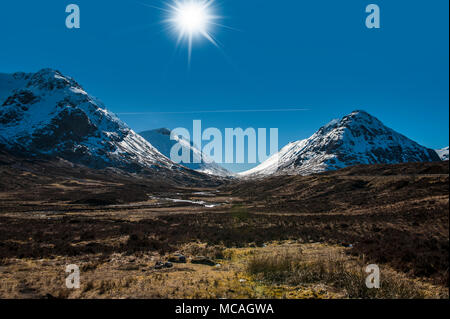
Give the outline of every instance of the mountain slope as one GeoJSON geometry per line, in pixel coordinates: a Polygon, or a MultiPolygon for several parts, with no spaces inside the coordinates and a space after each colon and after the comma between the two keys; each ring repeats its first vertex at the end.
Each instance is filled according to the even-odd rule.
{"type": "Polygon", "coordinates": [[[448,146],[444,148],[439,150],[436,150],[436,152],[441,159],[442,161],[446,161],[449,160],[449,148],[448,146]]]}
{"type": "Polygon", "coordinates": [[[94,168],[102,168],[111,167],[133,172],[143,169],[149,169],[153,171],[188,171],[169,160],[144,139],[129,128],[113,114],[107,111],[103,105],[95,98],[86,93],[80,85],[73,79],[51,69],[44,69],[34,74],[18,73],[10,75],[0,74],[0,142],[9,150],[32,156],[59,157],[74,163],[81,164],[94,168]]]}
{"type": "Polygon", "coordinates": [[[385,126],[378,119],[363,111],[355,111],[339,120],[334,120],[321,128],[309,138],[288,144],[279,152],[255,168],[238,175],[242,177],[254,177],[272,175],[307,175],[346,167],[361,164],[392,164],[412,162],[421,162],[440,161],[439,157],[434,150],[426,148],[385,126]]]}
{"type": "Polygon", "coordinates": [[[170,137],[171,132],[167,129],[163,128],[161,129],[152,130],[139,133],[139,134],[163,154],[168,157],[170,157],[170,153],[173,146],[178,143],[180,144],[182,148],[190,154],[190,163],[179,163],[182,165],[190,169],[203,173],[211,175],[221,176],[223,177],[232,175],[232,173],[207,158],[205,159],[205,154],[204,154],[190,142],[177,137],[172,141],[170,137]]]}

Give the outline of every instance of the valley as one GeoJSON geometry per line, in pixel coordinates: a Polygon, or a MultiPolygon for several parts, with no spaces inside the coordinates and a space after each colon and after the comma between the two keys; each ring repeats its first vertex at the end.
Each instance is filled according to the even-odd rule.
{"type": "MultiPolygon", "coordinates": [[[[197,141],[179,137],[171,139],[172,132],[167,129],[154,129],[137,134],[95,97],[89,94],[72,78],[52,69],[43,69],[35,73],[0,74],[0,298],[295,298],[448,298],[449,244],[449,176],[448,147],[438,150],[427,148],[386,126],[379,120],[365,111],[354,111],[321,127],[311,137],[290,143],[264,162],[249,171],[236,174],[221,167],[220,155],[212,160],[197,141]],[[376,264],[381,272],[381,289],[369,289],[366,285],[366,266],[376,264]],[[80,288],[67,286],[66,266],[80,271],[80,288]],[[186,162],[178,164],[176,150],[186,157],[186,162]]],[[[256,143],[256,137],[248,130],[236,129],[236,162],[256,155],[255,145],[244,146],[245,135],[256,143]]],[[[234,147],[225,147],[224,157],[232,162],[234,147]]]]}
{"type": "Polygon", "coordinates": [[[5,298],[330,298],[448,298],[448,216],[448,162],[412,164],[359,166],[310,176],[278,176],[256,181],[228,179],[212,179],[209,186],[176,186],[176,182],[158,181],[153,178],[131,178],[125,174],[103,174],[81,167],[77,175],[63,163],[43,163],[19,162],[15,166],[1,165],[2,176],[15,176],[8,180],[2,179],[0,198],[0,297],[5,298]],[[384,286],[378,292],[365,289],[363,265],[377,263],[381,269],[384,286]],[[81,274],[81,289],[68,289],[64,286],[67,264],[78,264],[81,274]],[[175,254],[180,254],[186,258],[186,263],[172,262],[170,268],[157,268],[158,263],[173,260],[175,254]],[[45,172],[45,166],[58,167],[52,179],[45,172]],[[193,263],[201,257],[206,263],[193,263]],[[343,282],[340,278],[354,278],[343,282]]]}

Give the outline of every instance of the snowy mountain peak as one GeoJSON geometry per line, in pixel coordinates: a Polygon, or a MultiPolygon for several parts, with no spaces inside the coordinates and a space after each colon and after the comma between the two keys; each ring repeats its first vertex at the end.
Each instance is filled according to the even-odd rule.
{"type": "Polygon", "coordinates": [[[339,120],[334,120],[322,127],[314,134],[310,138],[291,143],[286,146],[279,152],[252,170],[238,174],[243,177],[253,177],[264,176],[273,174],[278,175],[306,175],[330,170],[334,170],[353,165],[383,163],[390,164],[410,162],[440,161],[435,151],[424,147],[387,127],[379,120],[365,111],[357,110],[339,120]]]}
{"type": "Polygon", "coordinates": [[[361,110],[357,110],[342,118],[344,119],[341,120],[342,125],[346,125],[346,126],[350,127],[353,125],[358,125],[377,126],[381,126],[384,124],[376,118],[365,111],[361,110]]]}
{"type": "Polygon", "coordinates": [[[100,101],[86,93],[75,80],[52,69],[44,69],[34,74],[19,73],[9,74],[0,74],[0,143],[10,150],[24,152],[33,155],[43,155],[63,158],[72,162],[82,164],[96,168],[114,167],[132,171],[141,168],[162,169],[181,168],[159,152],[149,143],[129,128],[113,114],[106,110],[100,101]]]}
{"type": "Polygon", "coordinates": [[[43,69],[33,74],[27,86],[29,88],[33,87],[42,90],[46,90],[50,91],[63,89],[66,88],[71,88],[79,90],[82,90],[81,86],[77,82],[71,78],[67,76],[62,75],[59,71],[47,68],[48,69],[43,69]]]}
{"type": "Polygon", "coordinates": [[[340,119],[335,119],[326,125],[319,129],[319,132],[323,132],[339,128],[352,130],[357,129],[363,127],[375,129],[384,127],[383,123],[375,117],[371,115],[365,111],[361,110],[356,110],[340,119]]]}
{"type": "Polygon", "coordinates": [[[190,154],[190,163],[179,163],[182,165],[190,169],[203,173],[211,175],[221,176],[223,177],[232,175],[232,173],[215,163],[204,154],[190,142],[179,137],[174,137],[174,140],[171,139],[171,130],[164,128],[142,132],[139,134],[144,138],[163,154],[168,157],[170,157],[172,147],[177,143],[181,145],[182,149],[190,154]]]}
{"type": "Polygon", "coordinates": [[[365,119],[369,121],[377,120],[376,118],[364,110],[360,109],[359,110],[355,110],[346,116],[345,115],[344,119],[348,118],[359,119],[365,119]]]}

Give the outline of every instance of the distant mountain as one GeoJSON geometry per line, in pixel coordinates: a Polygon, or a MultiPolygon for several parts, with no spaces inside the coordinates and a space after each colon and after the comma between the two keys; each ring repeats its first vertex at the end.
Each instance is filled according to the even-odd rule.
{"type": "Polygon", "coordinates": [[[152,144],[156,149],[169,158],[172,147],[176,144],[179,143],[185,151],[189,152],[190,156],[190,163],[179,163],[188,168],[202,173],[224,177],[233,175],[232,173],[215,163],[204,154],[197,148],[192,144],[194,143],[185,140],[178,137],[173,140],[170,139],[171,131],[165,128],[147,131],[139,133],[142,137],[152,144]]]}
{"type": "Polygon", "coordinates": [[[426,148],[385,126],[378,119],[363,111],[355,111],[339,120],[334,120],[321,128],[309,138],[288,144],[281,151],[253,169],[239,174],[240,177],[255,177],[271,175],[307,175],[346,167],[361,164],[392,164],[412,162],[423,162],[440,161],[438,154],[433,150],[426,148]]]}
{"type": "Polygon", "coordinates": [[[132,172],[144,169],[158,172],[192,174],[196,173],[174,163],[156,149],[148,142],[128,127],[113,114],[107,110],[101,102],[87,93],[75,80],[52,69],[44,69],[36,73],[30,73],[0,74],[0,142],[6,149],[30,156],[58,157],[77,164],[81,164],[93,168],[105,168],[110,167],[132,172]]]}
{"type": "Polygon", "coordinates": [[[449,148],[448,146],[444,148],[439,150],[436,150],[437,155],[438,154],[442,161],[446,161],[449,160],[449,148]]]}

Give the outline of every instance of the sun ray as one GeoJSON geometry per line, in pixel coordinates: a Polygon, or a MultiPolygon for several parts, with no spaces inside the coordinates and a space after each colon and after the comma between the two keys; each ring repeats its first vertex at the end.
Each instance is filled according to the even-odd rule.
{"type": "Polygon", "coordinates": [[[202,31],[201,34],[214,45],[217,47],[218,47],[218,44],[217,43],[209,33],[205,31],[202,31]]]}
{"type": "Polygon", "coordinates": [[[166,9],[156,6],[147,4],[141,2],[137,2],[135,3],[149,8],[157,9],[161,11],[163,11],[168,13],[172,12],[170,10],[166,9]]]}
{"type": "Polygon", "coordinates": [[[217,26],[231,30],[239,32],[243,32],[241,30],[228,26],[224,25],[219,23],[211,22],[211,24],[217,26]]]}

